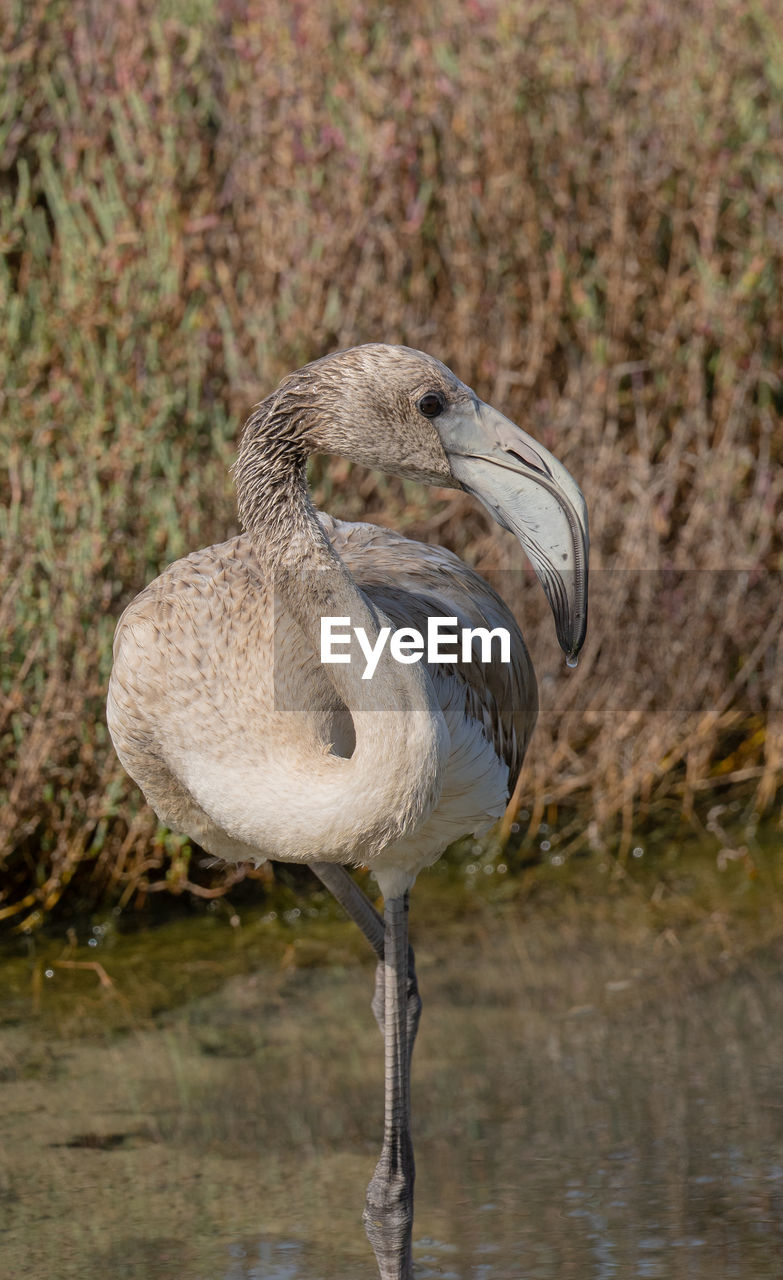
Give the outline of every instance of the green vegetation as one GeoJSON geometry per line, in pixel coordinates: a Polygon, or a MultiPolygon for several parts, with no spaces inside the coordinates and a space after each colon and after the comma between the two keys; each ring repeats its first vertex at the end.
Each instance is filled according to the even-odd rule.
{"type": "Polygon", "coordinates": [[[596,573],[590,641],[577,673],[563,672],[540,594],[519,571],[519,554],[465,495],[433,493],[338,462],[312,466],[318,500],[339,515],[375,519],[451,546],[517,597],[542,684],[542,717],[525,775],[531,834],[544,817],[565,848],[616,842],[624,858],[639,822],[667,822],[740,799],[750,813],[773,810],[783,781],[783,384],[783,20],[776,0],[595,3],[437,3],[427,7],[198,0],[186,6],[146,0],[100,9],[81,0],[9,0],[0,36],[0,828],[0,920],[32,928],[72,884],[108,899],[208,882],[185,841],[161,831],[114,757],[102,717],[113,627],[122,606],[171,558],[237,531],[229,467],[242,417],[285,371],[335,348],[378,339],[429,349],[553,449],[577,476],[590,502],[596,573]]]}

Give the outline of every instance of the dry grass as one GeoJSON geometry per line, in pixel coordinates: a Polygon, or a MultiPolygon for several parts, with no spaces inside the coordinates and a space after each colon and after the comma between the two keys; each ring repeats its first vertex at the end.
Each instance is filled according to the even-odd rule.
{"type": "MultiPolygon", "coordinates": [[[[581,481],[591,507],[596,581],[590,642],[577,676],[561,674],[541,601],[514,569],[543,686],[543,715],[526,777],[535,820],[566,805],[598,845],[620,832],[624,848],[639,816],[681,812],[735,784],[759,811],[774,805],[783,778],[782,503],[783,22],[776,0],[527,4],[443,1],[431,6],[292,5],[281,0],[133,0],[103,9],[84,0],[6,0],[0,71],[0,403],[2,407],[0,667],[0,918],[35,924],[75,877],[84,891],[118,893],[188,882],[188,845],[160,830],[112,756],[102,712],[114,621],[124,603],[168,560],[236,530],[228,468],[241,418],[283,372],[333,348],[379,338],[429,349],[555,450],[581,481]]],[[[337,514],[371,517],[448,544],[487,571],[519,565],[515,551],[466,497],[433,494],[338,463],[313,468],[319,499],[337,514]]]]}

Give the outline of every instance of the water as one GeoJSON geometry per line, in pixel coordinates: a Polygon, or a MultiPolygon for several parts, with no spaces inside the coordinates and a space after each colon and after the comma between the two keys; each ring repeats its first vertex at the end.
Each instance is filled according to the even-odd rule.
{"type": "MultiPolygon", "coordinates": [[[[643,861],[630,888],[602,879],[589,900],[558,885],[557,872],[545,868],[530,899],[506,876],[501,897],[489,898],[483,875],[441,909],[436,871],[413,891],[412,921],[425,1006],[414,1061],[413,1098],[417,1172],[414,1252],[417,1280],[601,1280],[613,1276],[700,1280],[779,1277],[783,1227],[783,949],[779,898],[732,866],[728,900],[657,892],[643,861]]],[[[382,1045],[369,1008],[374,973],[347,925],[309,920],[306,911],[288,922],[244,916],[240,927],[209,916],[69,953],[70,958],[98,960],[112,985],[103,986],[95,969],[61,968],[50,954],[11,965],[0,1050],[3,1105],[0,1123],[0,1275],[93,1280],[368,1280],[375,1268],[360,1221],[365,1189],[379,1151],[382,1111],[382,1045]]]]}

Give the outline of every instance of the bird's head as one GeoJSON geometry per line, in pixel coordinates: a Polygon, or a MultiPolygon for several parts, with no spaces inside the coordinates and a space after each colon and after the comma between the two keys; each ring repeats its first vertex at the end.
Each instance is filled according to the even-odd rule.
{"type": "Polygon", "coordinates": [[[573,661],[584,643],[587,622],[588,522],[584,496],[567,470],[540,444],[494,408],[484,403],[442,363],[427,354],[406,347],[368,344],[322,358],[288,376],[249,419],[239,459],[261,446],[278,457],[284,441],[303,455],[315,452],[337,454],[372,468],[431,484],[464,489],[479,499],[498,524],[514,533],[524,549],[552,607],[558,640],[567,657],[573,661]]]}

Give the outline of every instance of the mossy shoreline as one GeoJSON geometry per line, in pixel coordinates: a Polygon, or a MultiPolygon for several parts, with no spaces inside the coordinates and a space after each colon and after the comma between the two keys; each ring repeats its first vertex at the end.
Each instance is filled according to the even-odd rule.
{"type": "MultiPolygon", "coordinates": [[[[748,955],[783,936],[783,866],[774,832],[762,832],[758,841],[732,848],[685,838],[657,850],[638,847],[625,865],[612,858],[559,859],[509,872],[509,855],[486,853],[443,861],[421,875],[412,893],[411,925],[414,944],[463,933],[473,939],[494,920],[493,928],[570,930],[624,946],[639,944],[657,956],[661,972],[681,964],[706,977],[732,971],[748,955]]],[[[306,873],[242,898],[192,899],[189,908],[170,899],[168,909],[152,917],[142,911],[101,911],[66,922],[52,920],[37,934],[5,940],[0,951],[4,1020],[40,1016],[44,1025],[80,1028],[80,1033],[97,1035],[147,1024],[185,1000],[213,992],[226,979],[266,964],[281,971],[336,966],[371,968],[374,960],[365,941],[327,893],[306,873]]],[[[359,883],[375,899],[378,891],[370,875],[359,873],[359,883]]]]}

